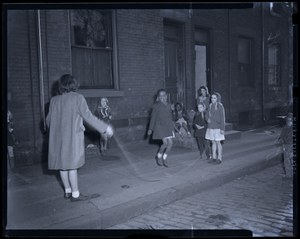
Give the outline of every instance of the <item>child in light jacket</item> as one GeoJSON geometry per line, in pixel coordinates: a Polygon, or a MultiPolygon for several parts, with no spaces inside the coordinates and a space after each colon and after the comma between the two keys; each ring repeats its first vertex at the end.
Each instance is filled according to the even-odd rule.
{"type": "Polygon", "coordinates": [[[226,139],[225,138],[225,113],[224,108],[221,102],[221,95],[216,92],[211,95],[211,102],[212,102],[209,106],[209,110],[208,127],[206,133],[205,138],[212,141],[212,157],[208,162],[208,163],[219,164],[222,162],[222,148],[221,141],[226,139]]]}

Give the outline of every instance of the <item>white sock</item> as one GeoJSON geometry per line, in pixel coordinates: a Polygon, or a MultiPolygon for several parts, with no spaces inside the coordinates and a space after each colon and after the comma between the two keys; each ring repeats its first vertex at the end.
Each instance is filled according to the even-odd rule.
{"type": "Polygon", "coordinates": [[[72,192],[71,188],[65,188],[65,193],[71,193],[72,192]]]}
{"type": "Polygon", "coordinates": [[[167,157],[167,154],[164,154],[163,157],[164,161],[167,157]]]}
{"type": "Polygon", "coordinates": [[[161,152],[160,154],[159,152],[157,155],[158,158],[161,158],[162,156],[161,152]]]}
{"type": "Polygon", "coordinates": [[[79,194],[79,190],[77,191],[72,192],[72,197],[77,198],[78,198],[80,193],[79,194]]]}

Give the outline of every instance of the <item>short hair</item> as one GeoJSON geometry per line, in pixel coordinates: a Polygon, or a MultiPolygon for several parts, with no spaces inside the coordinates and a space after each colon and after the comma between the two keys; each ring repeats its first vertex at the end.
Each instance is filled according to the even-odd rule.
{"type": "Polygon", "coordinates": [[[167,93],[165,89],[159,89],[156,96],[156,99],[157,103],[159,100],[160,92],[164,92],[167,93]]]}
{"type": "Polygon", "coordinates": [[[61,96],[61,94],[71,92],[71,91],[74,92],[78,89],[80,85],[75,78],[75,77],[70,74],[66,74],[61,76],[58,82],[58,92],[61,96]]]}
{"type": "Polygon", "coordinates": [[[206,108],[206,106],[203,102],[199,102],[197,105],[197,108],[200,104],[201,105],[205,108],[206,108]]]}

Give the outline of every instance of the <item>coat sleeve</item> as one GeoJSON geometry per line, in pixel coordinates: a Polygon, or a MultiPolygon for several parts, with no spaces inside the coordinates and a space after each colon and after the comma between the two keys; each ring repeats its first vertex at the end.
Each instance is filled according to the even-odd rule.
{"type": "Polygon", "coordinates": [[[155,123],[156,123],[156,119],[158,114],[158,110],[156,106],[155,108],[155,105],[154,105],[152,110],[150,122],[149,128],[152,132],[153,131],[155,123]]]}
{"type": "Polygon", "coordinates": [[[94,128],[96,130],[101,133],[104,133],[109,125],[105,123],[105,122],[99,119],[91,113],[91,112],[88,107],[87,103],[85,99],[82,95],[80,95],[77,100],[79,113],[82,117],[84,121],[94,128]]]}
{"type": "Polygon", "coordinates": [[[221,130],[224,130],[225,132],[225,111],[223,105],[221,108],[221,130]]]}

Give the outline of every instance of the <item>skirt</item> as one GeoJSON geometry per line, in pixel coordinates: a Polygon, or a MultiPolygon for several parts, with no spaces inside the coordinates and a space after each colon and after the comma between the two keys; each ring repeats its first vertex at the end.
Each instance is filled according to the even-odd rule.
{"type": "Polygon", "coordinates": [[[220,133],[220,129],[213,129],[207,128],[206,135],[205,133],[205,138],[208,140],[220,141],[225,140],[225,138],[224,134],[222,134],[220,133]]]}

